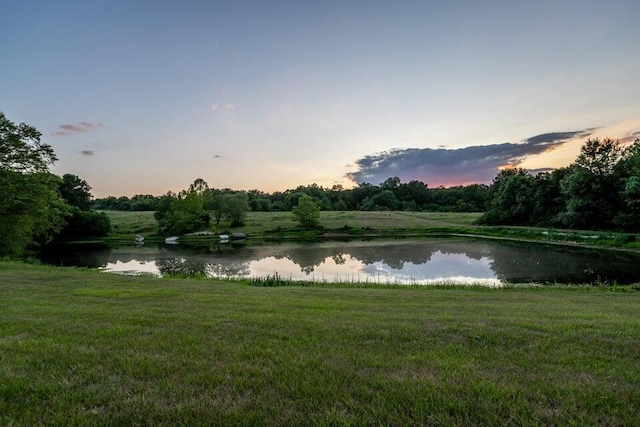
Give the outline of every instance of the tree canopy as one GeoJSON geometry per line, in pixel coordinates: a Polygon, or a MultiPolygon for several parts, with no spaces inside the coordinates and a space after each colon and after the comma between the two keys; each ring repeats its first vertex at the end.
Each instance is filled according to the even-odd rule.
{"type": "Polygon", "coordinates": [[[519,225],[554,226],[581,229],[611,229],[634,231],[640,230],[640,139],[624,149],[619,141],[607,138],[602,140],[595,138],[587,141],[583,146],[575,162],[568,167],[535,176],[522,169],[506,169],[499,172],[490,189],[491,200],[490,207],[480,219],[480,223],[495,225],[519,225]]]}
{"type": "Polygon", "coordinates": [[[57,159],[51,146],[41,142],[41,133],[32,126],[22,123],[17,125],[5,117],[4,112],[0,112],[0,169],[24,173],[36,173],[49,172],[49,168],[57,159]]]}
{"type": "Polygon", "coordinates": [[[47,243],[54,239],[83,236],[105,236],[110,229],[109,218],[104,214],[91,209],[91,187],[82,179],[74,175],[67,174],[60,178],[50,173],[49,168],[57,159],[51,146],[40,141],[41,134],[33,127],[23,123],[15,124],[0,112],[0,216],[0,255],[20,255],[29,247],[47,243]]]}
{"type": "Polygon", "coordinates": [[[33,127],[23,123],[16,125],[0,112],[0,198],[0,254],[19,255],[29,244],[49,242],[62,228],[69,208],[58,192],[59,178],[49,173],[49,167],[56,159],[52,148],[40,141],[41,134],[33,127]]]}
{"type": "Polygon", "coordinates": [[[211,219],[215,219],[217,226],[223,217],[229,221],[231,228],[244,225],[246,214],[249,209],[248,196],[245,192],[220,191],[210,188],[204,179],[198,178],[188,188],[177,194],[169,193],[161,197],[157,204],[157,209],[154,215],[158,223],[160,233],[165,235],[174,234],[178,235],[205,230],[209,228],[211,219]]]}
{"type": "Polygon", "coordinates": [[[311,196],[304,194],[299,197],[297,206],[293,207],[292,216],[294,221],[298,221],[302,227],[309,228],[313,228],[319,226],[320,208],[311,196]]]}
{"type": "MultiPolygon", "coordinates": [[[[378,185],[363,183],[348,189],[338,185],[328,188],[316,185],[301,186],[281,192],[267,193],[254,189],[246,192],[229,189],[208,188],[209,191],[201,191],[205,207],[217,225],[225,216],[225,208],[224,204],[226,196],[238,193],[246,194],[250,211],[277,212],[290,212],[297,204],[300,197],[305,194],[313,198],[322,210],[333,211],[374,210],[389,210],[457,212],[482,212],[487,209],[489,186],[482,184],[463,186],[429,188],[425,183],[415,180],[403,184],[398,177],[393,177],[378,185]]],[[[161,206],[164,196],[136,195],[131,198],[111,196],[96,200],[93,205],[99,209],[128,210],[136,211],[141,210],[157,211],[161,206]]],[[[201,183],[194,186],[195,191],[201,183]]]]}
{"type": "Polygon", "coordinates": [[[69,174],[64,174],[59,189],[61,195],[69,205],[74,206],[81,210],[86,211],[90,210],[92,206],[92,202],[91,187],[86,181],[75,175],[69,174]]]}
{"type": "Polygon", "coordinates": [[[100,212],[92,208],[92,200],[91,187],[86,181],[75,175],[69,174],[64,174],[59,186],[60,193],[65,202],[70,206],[70,211],[66,220],[66,224],[60,233],[60,237],[67,239],[81,237],[99,237],[106,236],[109,232],[111,228],[109,217],[104,212],[100,212]]]}
{"type": "Polygon", "coordinates": [[[0,168],[0,219],[0,255],[20,255],[29,245],[49,242],[61,231],[65,223],[65,218],[69,212],[69,207],[62,199],[57,191],[59,178],[51,174],[43,172],[27,174],[0,168]]]}

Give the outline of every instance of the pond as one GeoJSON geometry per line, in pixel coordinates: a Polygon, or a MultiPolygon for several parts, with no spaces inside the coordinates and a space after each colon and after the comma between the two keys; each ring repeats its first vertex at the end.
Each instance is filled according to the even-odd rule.
{"type": "Polygon", "coordinates": [[[150,244],[112,248],[73,245],[54,247],[42,254],[43,262],[57,265],[89,267],[122,274],[151,274],[159,277],[169,274],[202,274],[212,278],[251,278],[277,275],[286,279],[322,282],[349,282],[387,284],[444,284],[448,283],[499,286],[506,283],[585,283],[606,282],[624,284],[640,282],[639,255],[622,252],[488,240],[439,239],[409,240],[335,241],[316,243],[281,243],[245,244],[217,243],[200,246],[150,244]]]}

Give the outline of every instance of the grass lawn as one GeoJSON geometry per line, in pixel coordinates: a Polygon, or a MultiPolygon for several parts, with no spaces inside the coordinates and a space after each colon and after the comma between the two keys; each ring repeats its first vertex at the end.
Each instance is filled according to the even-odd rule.
{"type": "MultiPolygon", "coordinates": [[[[337,229],[345,226],[359,228],[366,227],[376,230],[422,230],[426,228],[445,227],[464,227],[471,226],[472,222],[482,214],[476,213],[442,213],[393,211],[371,212],[349,211],[326,211],[321,213],[321,225],[328,229],[337,229]]],[[[212,224],[211,228],[218,233],[233,231],[242,231],[254,237],[259,237],[275,230],[294,230],[299,224],[292,219],[292,212],[248,212],[245,226],[232,230],[227,222],[223,221],[218,225],[212,224]]],[[[152,212],[103,211],[109,216],[112,226],[111,238],[133,239],[137,233],[148,237],[155,237],[157,233],[157,225],[152,212]]]]}
{"type": "Polygon", "coordinates": [[[111,223],[112,229],[109,237],[118,238],[123,238],[127,240],[133,240],[136,234],[141,234],[146,236],[157,234],[158,227],[152,211],[143,211],[139,212],[125,211],[103,211],[108,215],[111,223]]]}
{"type": "Polygon", "coordinates": [[[433,288],[320,286],[267,288],[220,281],[120,276],[81,270],[2,262],[0,266],[0,425],[486,425],[639,425],[640,411],[640,292],[627,289],[585,288],[433,288]]]}
{"type": "MultiPolygon", "coordinates": [[[[337,229],[343,227],[367,227],[378,230],[403,229],[407,230],[439,227],[468,226],[482,214],[478,213],[426,212],[386,211],[323,211],[320,215],[320,224],[327,229],[337,229]]],[[[291,212],[250,212],[247,217],[246,226],[248,232],[258,233],[272,230],[278,227],[285,228],[294,228],[298,225],[292,218],[291,212]]]]}
{"type": "MultiPolygon", "coordinates": [[[[478,226],[473,223],[482,213],[430,212],[381,211],[323,211],[320,217],[321,230],[307,231],[300,229],[297,222],[293,220],[291,212],[249,212],[244,226],[232,229],[227,222],[222,222],[218,225],[212,224],[211,229],[216,233],[244,232],[255,240],[268,238],[279,239],[312,239],[344,237],[348,238],[369,237],[387,237],[396,238],[441,235],[467,235],[526,241],[541,241],[561,244],[616,248],[638,252],[640,248],[640,234],[619,233],[603,231],[571,230],[557,230],[539,227],[492,226],[478,226]]],[[[110,218],[113,229],[106,241],[132,242],[136,234],[142,234],[150,241],[162,239],[157,235],[157,226],[152,212],[137,212],[105,211],[110,218]]],[[[196,240],[211,240],[210,236],[190,238],[196,240]]]]}

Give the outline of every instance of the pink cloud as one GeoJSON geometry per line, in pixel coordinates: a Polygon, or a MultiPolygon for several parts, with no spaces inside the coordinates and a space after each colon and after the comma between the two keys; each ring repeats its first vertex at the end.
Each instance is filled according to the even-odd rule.
{"type": "Polygon", "coordinates": [[[100,123],[92,123],[84,121],[73,124],[64,124],[59,126],[57,131],[52,134],[55,136],[64,136],[75,133],[85,133],[96,128],[104,127],[104,125],[100,123]]]}
{"type": "Polygon", "coordinates": [[[636,141],[634,140],[640,139],[640,131],[635,131],[637,132],[629,133],[618,140],[623,144],[630,144],[634,142],[636,141]]]}

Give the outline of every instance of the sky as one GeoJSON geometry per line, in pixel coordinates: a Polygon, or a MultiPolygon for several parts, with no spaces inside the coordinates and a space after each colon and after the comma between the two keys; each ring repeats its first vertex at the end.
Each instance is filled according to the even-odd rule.
{"type": "Polygon", "coordinates": [[[198,177],[208,182],[210,187],[274,192],[311,184],[350,187],[362,182],[378,184],[390,177],[424,181],[429,187],[490,183],[500,168],[516,166],[540,171],[570,165],[587,139],[611,137],[629,143],[640,136],[640,0],[440,1],[332,1],[222,1],[20,0],[5,3],[0,14],[0,108],[10,120],[35,126],[60,158],[52,170],[57,174],[73,173],[88,182],[95,197],[162,194],[187,188],[198,177]]]}

